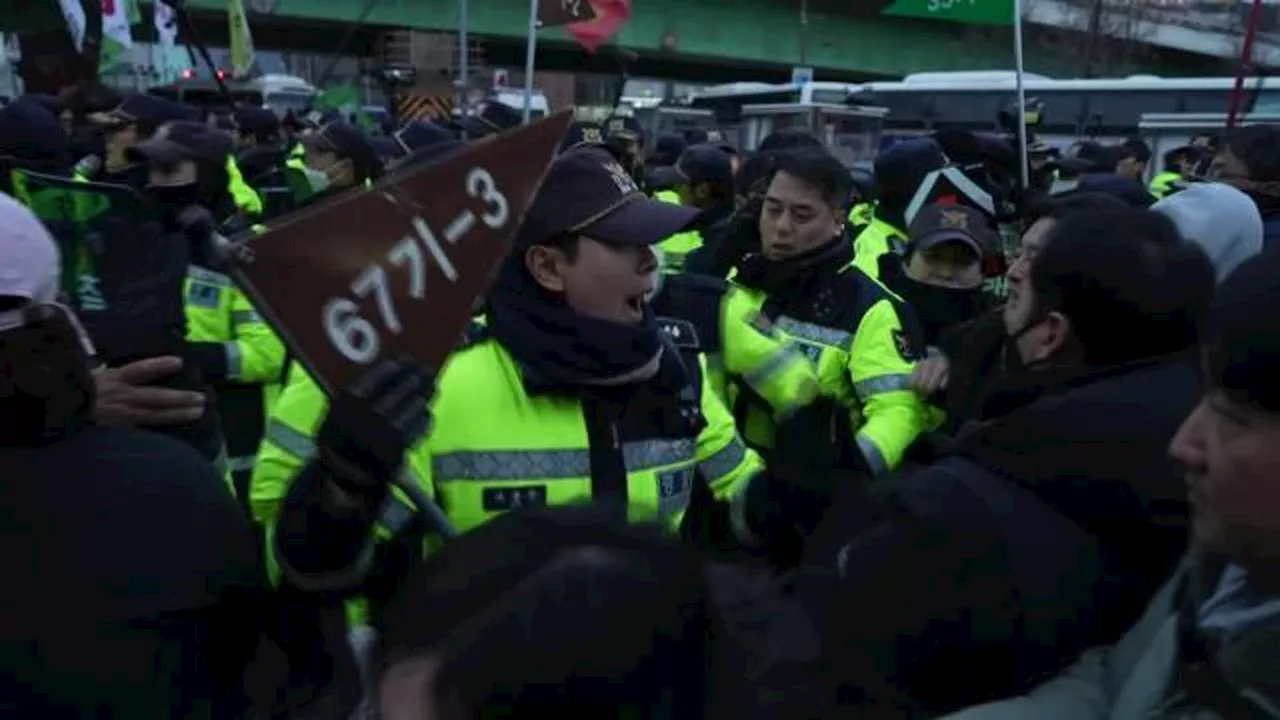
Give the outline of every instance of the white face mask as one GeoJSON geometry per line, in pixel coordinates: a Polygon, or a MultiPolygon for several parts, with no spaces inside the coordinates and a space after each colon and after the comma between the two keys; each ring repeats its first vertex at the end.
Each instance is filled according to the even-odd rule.
{"type": "Polygon", "coordinates": [[[314,169],[309,166],[302,168],[307,181],[313,192],[320,193],[330,188],[331,180],[327,172],[314,169]]]}

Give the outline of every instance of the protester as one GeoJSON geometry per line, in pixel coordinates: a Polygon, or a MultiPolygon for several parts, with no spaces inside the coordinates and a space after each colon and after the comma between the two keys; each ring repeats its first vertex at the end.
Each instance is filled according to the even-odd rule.
{"type": "Polygon", "coordinates": [[[1280,629],[1280,586],[1276,582],[1280,545],[1280,501],[1275,480],[1280,468],[1280,391],[1276,370],[1280,362],[1280,255],[1268,252],[1247,261],[1229,276],[1218,292],[1201,352],[1205,391],[1173,437],[1169,452],[1184,469],[1192,510],[1193,548],[1179,568],[1152,599],[1141,619],[1116,643],[1087,651],[1071,668],[1022,697],[978,707],[949,717],[953,720],[982,720],[1112,718],[1119,720],[1160,717],[1271,718],[1280,702],[1280,664],[1275,639],[1280,629]]]}
{"type": "MultiPolygon", "coordinates": [[[[978,417],[989,388],[994,381],[1021,366],[1021,360],[1011,350],[1001,311],[986,313],[943,334],[938,339],[938,351],[914,364],[909,384],[921,397],[932,398],[946,412],[945,431],[951,433],[978,417]]],[[[1123,203],[1109,196],[1085,193],[1071,193],[1033,204],[1026,213],[1025,230],[1016,257],[1025,263],[1013,262],[1005,275],[1010,288],[1023,282],[1027,265],[1044,247],[1054,227],[1066,217],[1123,207],[1123,203]]]]}
{"type": "Polygon", "coordinates": [[[1225,183],[1199,183],[1155,204],[1151,209],[1170,218],[1178,228],[1184,238],[1199,245],[1214,265],[1218,280],[1222,280],[1244,261],[1262,251],[1264,240],[1264,225],[1256,206],[1246,194],[1225,183]]]}
{"type": "Polygon", "coordinates": [[[1234,186],[1246,193],[1256,204],[1263,220],[1267,247],[1280,246],[1280,125],[1254,124],[1235,129],[1226,135],[1211,163],[1208,172],[1210,177],[1234,186]]]}
{"type": "Polygon", "coordinates": [[[879,522],[859,533],[855,520],[866,515],[859,498],[832,507],[824,520],[845,533],[846,542],[826,559],[845,579],[839,606],[858,611],[835,611],[831,630],[859,660],[867,652],[880,661],[882,673],[923,708],[937,712],[1021,690],[1064,666],[1082,648],[1119,637],[1186,547],[1186,506],[1181,482],[1162,449],[1198,396],[1192,348],[1214,289],[1213,267],[1197,246],[1181,239],[1169,220],[1147,211],[1123,209],[1068,216],[1056,222],[1043,249],[1012,267],[1010,299],[1002,311],[1009,339],[1024,369],[1000,378],[982,406],[982,425],[962,435],[943,457],[884,486],[888,504],[879,522]]]}
{"type": "Polygon", "coordinates": [[[910,304],[921,322],[924,341],[930,347],[935,346],[943,332],[975,317],[994,306],[994,298],[983,290],[983,258],[999,243],[987,218],[980,212],[964,206],[945,206],[936,204],[923,207],[909,226],[907,239],[903,253],[888,253],[880,257],[879,277],[883,283],[910,304]]]}
{"type": "Polygon", "coordinates": [[[6,195],[0,198],[0,386],[0,409],[6,421],[0,461],[6,471],[0,494],[8,582],[0,613],[0,713],[14,717],[128,717],[243,718],[247,709],[242,676],[258,645],[259,557],[250,527],[209,462],[186,445],[154,433],[94,424],[94,376],[90,371],[91,346],[71,313],[56,303],[60,259],[51,237],[33,216],[6,195]]]}

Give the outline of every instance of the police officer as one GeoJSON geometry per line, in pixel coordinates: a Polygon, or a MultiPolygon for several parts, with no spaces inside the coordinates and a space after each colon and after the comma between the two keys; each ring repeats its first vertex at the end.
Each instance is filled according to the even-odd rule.
{"type": "Polygon", "coordinates": [[[383,167],[376,151],[367,135],[351,124],[338,121],[329,123],[302,138],[301,143],[304,152],[302,170],[313,195],[309,202],[315,202],[352,187],[372,183],[382,176],[383,167]]]}
{"type": "Polygon", "coordinates": [[[645,134],[639,122],[633,117],[614,115],[607,118],[604,125],[606,143],[613,149],[623,165],[637,182],[643,187],[646,153],[645,134]]]}
{"type": "MultiPolygon", "coordinates": [[[[735,280],[750,291],[755,305],[776,330],[797,340],[815,364],[825,394],[839,399],[846,410],[836,420],[841,430],[835,437],[848,466],[876,475],[896,467],[927,421],[922,403],[906,385],[920,346],[918,326],[910,309],[878,283],[850,264],[854,254],[845,234],[845,202],[850,192],[851,176],[841,163],[821,148],[802,148],[777,153],[777,168],[766,190],[759,220],[760,251],[744,258],[735,280]]],[[[770,439],[753,431],[762,424],[750,417],[760,413],[749,392],[742,392],[734,406],[747,440],[757,445],[767,445],[770,439]]]]}
{"type": "Polygon", "coordinates": [[[1188,179],[1192,174],[1200,159],[1200,150],[1192,145],[1186,145],[1174,148],[1163,155],[1162,159],[1164,170],[1156,175],[1151,181],[1148,187],[1149,192],[1154,198],[1160,199],[1176,191],[1184,188],[1188,179]]]}
{"type": "Polygon", "coordinates": [[[685,256],[703,245],[702,231],[726,220],[734,208],[734,189],[732,164],[730,155],[715,145],[702,144],[689,147],[682,153],[674,167],[676,178],[675,191],[681,204],[700,211],[692,227],[665,240],[659,245],[667,272],[680,272],[684,266],[685,256]]]}
{"type": "Polygon", "coordinates": [[[181,122],[164,125],[149,139],[131,149],[131,157],[145,162],[150,169],[151,192],[162,201],[169,228],[184,233],[190,242],[191,254],[186,286],[187,360],[200,368],[205,379],[216,387],[229,456],[228,463],[240,498],[245,498],[255,450],[261,438],[265,412],[279,390],[286,357],[284,346],[229,277],[212,251],[211,235],[217,218],[211,210],[227,204],[226,158],[233,148],[228,136],[200,123],[181,122]]]}
{"type": "Polygon", "coordinates": [[[89,122],[101,129],[104,137],[104,157],[91,156],[80,159],[75,170],[76,177],[97,182],[120,184],[140,189],[148,183],[148,167],[131,161],[128,154],[129,149],[152,134],[160,126],[170,122],[196,120],[194,111],[179,103],[147,94],[135,93],[127,96],[113,109],[103,113],[95,113],[88,116],[89,122]]]}
{"type": "MultiPolygon", "coordinates": [[[[670,338],[644,299],[652,289],[657,263],[650,245],[686,225],[694,211],[647,199],[627,172],[610,154],[594,148],[560,155],[548,171],[489,298],[486,326],[474,328],[440,372],[431,404],[431,431],[402,457],[394,440],[422,430],[411,401],[431,388],[413,370],[394,363],[377,366],[329,408],[322,391],[307,377],[292,380],[272,419],[254,474],[253,501],[260,518],[273,516],[291,481],[290,502],[314,507],[329,486],[353,498],[358,507],[382,506],[387,480],[396,476],[403,458],[415,486],[435,496],[455,528],[465,531],[514,508],[596,501],[629,520],[656,521],[678,529],[694,501],[724,500],[738,539],[754,543],[770,537],[780,522],[791,527],[786,508],[812,515],[807,503],[831,493],[820,486],[799,491],[796,484],[813,482],[813,472],[784,477],[764,471],[759,458],[742,444],[728,412],[708,386],[701,356],[691,338],[670,338]]],[[[277,530],[286,578],[317,588],[318,561],[304,558],[328,532],[317,520],[303,521],[282,514],[277,530]]],[[[384,528],[406,515],[395,501],[381,512],[384,528]]]]}
{"type": "Polygon", "coordinates": [[[854,264],[867,275],[873,278],[878,277],[880,257],[887,253],[901,250],[905,243],[907,226],[906,209],[929,173],[946,166],[947,160],[939,144],[934,139],[920,139],[898,143],[877,157],[874,164],[874,178],[879,197],[873,208],[861,207],[856,215],[850,211],[850,217],[860,228],[854,238],[854,264]]]}

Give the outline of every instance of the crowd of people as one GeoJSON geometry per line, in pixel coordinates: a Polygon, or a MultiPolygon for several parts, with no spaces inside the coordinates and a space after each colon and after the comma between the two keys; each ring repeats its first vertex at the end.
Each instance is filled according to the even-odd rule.
{"type": "Polygon", "coordinates": [[[415,121],[378,138],[333,115],[287,120],[248,106],[220,115],[155,96],[96,93],[20,97],[0,110],[0,412],[0,514],[11,577],[0,614],[0,715],[28,718],[484,718],[534,716],[648,718],[1280,718],[1280,126],[1251,125],[1171,151],[1147,184],[1151,151],[1141,142],[1079,144],[1060,157],[1036,146],[1026,189],[1007,139],[945,132],[886,148],[870,172],[846,167],[806,131],[779,130],[748,153],[706,131],[650,138],[631,117],[572,124],[468,329],[441,368],[402,357],[377,359],[351,384],[328,395],[236,283],[218,247],[222,237],[250,238],[288,214],[375,186],[386,171],[433,162],[521,124],[518,112],[494,102],[448,126],[415,121]]]}

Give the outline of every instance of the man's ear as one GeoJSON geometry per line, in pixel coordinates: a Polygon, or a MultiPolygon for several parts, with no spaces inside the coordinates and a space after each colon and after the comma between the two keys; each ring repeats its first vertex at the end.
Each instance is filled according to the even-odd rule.
{"type": "Polygon", "coordinates": [[[564,271],[568,263],[564,254],[555,248],[538,245],[534,245],[526,250],[524,256],[525,265],[531,276],[541,287],[552,292],[563,292],[565,288],[564,277],[564,271]]]}
{"type": "Polygon", "coordinates": [[[1073,336],[1073,331],[1070,319],[1059,311],[1053,311],[1046,316],[1044,322],[1046,329],[1041,345],[1037,348],[1035,360],[1043,360],[1063,354],[1071,344],[1073,336]]]}

